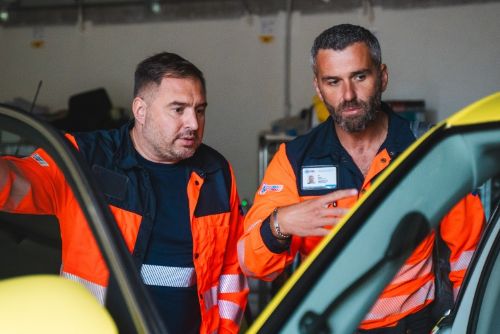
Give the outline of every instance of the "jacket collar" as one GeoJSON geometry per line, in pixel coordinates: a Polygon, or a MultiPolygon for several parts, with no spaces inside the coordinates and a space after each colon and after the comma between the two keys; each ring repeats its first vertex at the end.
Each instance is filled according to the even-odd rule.
{"type": "Polygon", "coordinates": [[[123,169],[129,169],[140,166],[136,157],[137,152],[134,147],[131,139],[130,132],[134,124],[134,120],[132,120],[120,127],[119,132],[119,145],[117,151],[115,152],[114,159],[119,167],[123,169]]]}

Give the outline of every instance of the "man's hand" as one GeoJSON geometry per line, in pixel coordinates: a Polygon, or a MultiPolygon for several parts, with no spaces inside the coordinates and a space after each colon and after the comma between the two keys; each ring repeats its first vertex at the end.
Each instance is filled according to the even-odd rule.
{"type": "MultiPolygon", "coordinates": [[[[332,226],[338,223],[341,219],[350,209],[334,207],[331,204],[341,199],[348,197],[357,195],[358,191],[355,189],[347,189],[345,190],[339,190],[317,198],[299,203],[279,208],[278,215],[278,222],[281,233],[286,235],[307,236],[324,236],[330,231],[324,226],[332,226]]],[[[274,229],[271,229],[274,235],[274,229]]]]}

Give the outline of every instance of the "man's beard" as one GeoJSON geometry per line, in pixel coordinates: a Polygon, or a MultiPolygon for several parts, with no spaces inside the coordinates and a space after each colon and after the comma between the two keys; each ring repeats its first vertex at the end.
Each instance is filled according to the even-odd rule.
{"type": "Polygon", "coordinates": [[[368,102],[361,100],[344,101],[335,108],[335,107],[325,101],[325,105],[327,108],[335,123],[341,127],[345,132],[360,132],[366,129],[367,126],[376,119],[378,111],[381,109],[381,94],[378,90],[374,95],[369,98],[368,102]],[[363,111],[360,115],[351,117],[343,117],[343,111],[349,108],[361,108],[363,111]]]}
{"type": "Polygon", "coordinates": [[[167,161],[176,163],[191,157],[195,152],[201,143],[201,139],[196,131],[192,130],[186,130],[172,138],[165,138],[164,134],[160,130],[158,126],[150,121],[145,123],[144,131],[144,138],[156,156],[164,162],[167,161]],[[176,145],[176,141],[185,137],[195,139],[195,144],[191,147],[185,147],[176,145]]]}

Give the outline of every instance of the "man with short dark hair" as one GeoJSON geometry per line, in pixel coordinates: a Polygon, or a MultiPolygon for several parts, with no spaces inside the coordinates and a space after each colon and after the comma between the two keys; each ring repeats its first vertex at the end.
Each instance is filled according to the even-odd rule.
{"type": "MultiPolygon", "coordinates": [[[[236,243],[242,232],[242,216],[232,168],[222,155],[202,142],[207,104],[205,82],[202,72],[194,65],[176,54],[163,52],[143,60],[136,68],[132,108],[134,120],[119,129],[70,134],[66,136],[77,148],[94,173],[120,228],[121,232],[169,332],[174,333],[237,333],[246,304],[248,286],[237,262],[236,243]]],[[[47,153],[38,149],[31,157],[22,159],[10,157],[0,159],[0,209],[12,212],[53,214],[58,218],[61,228],[63,256],[61,275],[84,284],[100,301],[104,303],[108,281],[108,271],[90,231],[73,195],[61,172],[47,153]]]]}
{"type": "MultiPolygon", "coordinates": [[[[382,63],[379,43],[375,36],[363,27],[347,24],[341,24],[327,29],[315,39],[311,52],[315,90],[331,114],[329,118],[307,134],[281,146],[269,165],[251,209],[245,217],[245,231],[238,245],[238,253],[243,272],[249,276],[272,281],[293,261],[297,253],[308,255],[319,242],[368,188],[376,177],[415,140],[408,122],[394,113],[387,105],[381,102],[381,96],[388,83],[387,66],[382,63]],[[314,175],[316,182],[308,182],[308,175],[314,175]]],[[[429,333],[433,323],[431,314],[435,285],[432,265],[433,233],[420,244],[382,294],[360,325],[360,332],[381,333],[429,333]]],[[[456,294],[461,285],[467,266],[478,242],[484,221],[482,206],[477,196],[469,195],[455,206],[442,222],[440,228],[441,236],[449,248],[451,269],[449,277],[456,294]]]]}

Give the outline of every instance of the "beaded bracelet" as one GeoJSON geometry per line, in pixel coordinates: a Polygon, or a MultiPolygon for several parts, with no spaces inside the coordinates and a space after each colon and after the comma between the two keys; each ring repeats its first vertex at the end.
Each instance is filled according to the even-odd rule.
{"type": "Polygon", "coordinates": [[[278,208],[275,208],[272,213],[273,227],[276,234],[277,239],[282,240],[286,240],[290,238],[291,236],[290,234],[286,234],[282,233],[279,226],[277,217],[278,215],[278,208]]]}

